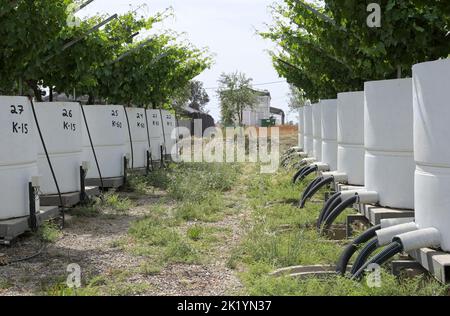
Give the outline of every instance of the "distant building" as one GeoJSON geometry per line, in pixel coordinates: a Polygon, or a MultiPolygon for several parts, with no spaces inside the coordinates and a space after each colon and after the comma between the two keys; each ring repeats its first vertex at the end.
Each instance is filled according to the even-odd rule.
{"type": "Polygon", "coordinates": [[[270,92],[266,90],[262,91],[258,90],[253,90],[257,96],[257,104],[252,108],[245,109],[243,112],[243,119],[242,123],[246,126],[253,126],[262,127],[262,120],[272,119],[276,119],[276,125],[284,125],[285,121],[285,113],[280,109],[271,106],[271,100],[272,100],[270,92]]]}
{"type": "Polygon", "coordinates": [[[266,90],[262,91],[258,90],[253,90],[257,96],[257,104],[252,108],[245,109],[243,112],[243,119],[242,124],[246,126],[261,126],[261,121],[265,119],[270,119],[271,115],[270,112],[271,96],[270,92],[266,90]]]}
{"type": "Polygon", "coordinates": [[[201,133],[202,131],[202,135],[206,129],[215,126],[215,122],[213,117],[208,114],[193,108],[186,104],[180,111],[178,114],[180,114],[184,117],[178,121],[179,126],[187,128],[190,130],[192,136],[194,136],[194,131],[195,133],[194,126],[195,121],[201,120],[202,124],[202,128],[201,133]]]}

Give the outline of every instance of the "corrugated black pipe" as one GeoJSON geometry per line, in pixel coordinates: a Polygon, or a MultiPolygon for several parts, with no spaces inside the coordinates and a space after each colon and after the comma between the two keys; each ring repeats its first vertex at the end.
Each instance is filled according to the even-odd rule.
{"type": "Polygon", "coordinates": [[[375,236],[377,230],[381,229],[381,225],[377,225],[368,229],[356,238],[349,244],[346,247],[339,258],[336,265],[336,272],[343,276],[344,276],[347,270],[347,265],[351,258],[361,245],[367,242],[375,236]]]}
{"type": "Polygon", "coordinates": [[[303,172],[305,169],[309,168],[309,166],[305,166],[301,168],[299,168],[301,169],[297,171],[293,177],[293,181],[292,179],[293,184],[297,183],[299,177],[303,172]]]}
{"type": "Polygon", "coordinates": [[[322,178],[324,177],[319,177],[320,181],[316,182],[312,187],[307,190],[305,190],[305,192],[303,195],[301,203],[301,207],[303,208],[307,200],[311,198],[323,187],[333,182],[334,179],[332,177],[322,178]]]}
{"type": "Polygon", "coordinates": [[[378,248],[378,238],[374,238],[368,242],[361,250],[354,263],[351,272],[352,275],[356,273],[365,263],[370,257],[378,248]]]}
{"type": "Polygon", "coordinates": [[[393,242],[389,245],[382,251],[364,264],[352,277],[353,280],[360,280],[362,277],[366,269],[372,264],[376,264],[381,266],[383,264],[397,254],[403,251],[403,246],[398,242],[393,242]]]}
{"type": "Polygon", "coordinates": [[[303,181],[306,177],[312,173],[317,171],[318,169],[319,168],[315,165],[310,167],[306,170],[299,176],[298,181],[303,181]]]}
{"type": "Polygon", "coordinates": [[[321,230],[322,232],[329,229],[338,216],[347,208],[349,207],[358,201],[358,196],[354,195],[343,201],[334,209],[332,209],[330,213],[326,218],[323,225],[321,230]]]}
{"type": "Polygon", "coordinates": [[[325,204],[319,216],[317,224],[317,228],[319,231],[325,218],[328,216],[330,209],[334,209],[342,201],[340,197],[341,197],[341,192],[337,192],[331,196],[325,204]]]}
{"type": "Polygon", "coordinates": [[[299,202],[299,206],[300,208],[304,208],[303,198],[305,194],[305,192],[309,191],[315,184],[321,181],[321,177],[317,177],[319,178],[314,179],[306,188],[304,192],[301,194],[299,202]]]}

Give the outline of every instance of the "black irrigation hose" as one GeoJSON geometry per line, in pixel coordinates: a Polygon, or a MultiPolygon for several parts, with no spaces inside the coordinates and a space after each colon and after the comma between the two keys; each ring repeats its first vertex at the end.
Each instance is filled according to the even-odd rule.
{"type": "Polygon", "coordinates": [[[331,209],[331,211],[329,215],[325,218],[324,223],[322,227],[322,231],[327,230],[328,230],[335,220],[344,210],[358,201],[358,196],[354,195],[343,201],[334,209],[331,209]]]}
{"type": "MultiPolygon", "coordinates": [[[[163,138],[164,145],[163,147],[164,149],[165,155],[167,155],[166,148],[166,137],[164,127],[164,123],[163,116],[161,108],[159,109],[160,115],[161,124],[162,128],[163,138]]],[[[161,155],[163,154],[162,152],[161,155]]]]}
{"type": "Polygon", "coordinates": [[[101,187],[104,188],[104,184],[103,179],[97,157],[94,145],[92,139],[89,127],[85,113],[84,109],[81,103],[79,103],[81,108],[82,113],[84,120],[88,136],[93,154],[96,165],[98,171],[101,184],[101,187]]]}
{"type": "Polygon", "coordinates": [[[298,181],[303,181],[306,177],[312,173],[317,171],[318,169],[319,168],[315,165],[310,167],[302,173],[299,178],[298,181]]]}
{"type": "Polygon", "coordinates": [[[317,177],[311,182],[309,184],[306,188],[302,194],[300,198],[299,205],[300,208],[304,208],[305,202],[304,202],[305,200],[304,199],[307,193],[308,192],[309,192],[312,187],[313,187],[323,179],[323,177],[317,177]]]}
{"type": "Polygon", "coordinates": [[[295,184],[297,182],[298,178],[303,172],[305,169],[309,167],[310,166],[305,166],[307,167],[303,167],[298,170],[293,177],[293,181],[292,179],[293,184],[295,184]]]}
{"type": "Polygon", "coordinates": [[[366,269],[372,264],[376,264],[381,266],[383,264],[391,258],[397,254],[403,251],[403,246],[398,242],[393,242],[387,246],[384,250],[375,256],[363,265],[352,277],[353,280],[360,280],[366,269]]]}
{"type": "Polygon", "coordinates": [[[30,260],[35,258],[42,254],[42,253],[45,249],[47,246],[47,244],[45,242],[41,241],[41,243],[40,247],[37,252],[31,255],[25,257],[12,260],[8,261],[7,264],[8,265],[16,263],[18,263],[30,260]]]}
{"type": "Polygon", "coordinates": [[[302,205],[304,206],[307,200],[313,197],[321,188],[334,181],[335,180],[331,177],[324,178],[322,177],[320,181],[314,184],[313,188],[312,186],[307,192],[306,190],[302,199],[302,205]]]}
{"type": "Polygon", "coordinates": [[[150,137],[149,124],[148,120],[147,107],[145,107],[145,112],[144,110],[145,115],[146,125],[147,134],[148,146],[150,155],[151,167],[153,171],[153,162],[152,155],[151,142],[150,137]]]}
{"type": "Polygon", "coordinates": [[[131,154],[131,169],[134,169],[134,157],[133,142],[132,137],[131,128],[127,111],[125,106],[123,106],[124,111],[126,120],[127,122],[129,138],[130,142],[131,154]]]}
{"type": "Polygon", "coordinates": [[[59,186],[51,161],[48,152],[40,127],[39,121],[38,121],[35,109],[34,103],[31,97],[29,97],[30,103],[31,101],[32,110],[38,132],[46,157],[53,179],[55,185],[58,193],[59,201],[60,206],[59,204],[62,220],[62,228],[64,228],[65,224],[65,216],[64,205],[61,192],[59,186]]]}
{"type": "MultiPolygon", "coordinates": [[[[368,229],[356,238],[349,244],[346,247],[339,258],[336,264],[336,272],[343,276],[345,275],[347,268],[348,263],[353,255],[358,250],[359,246],[367,242],[375,236],[377,230],[381,229],[381,225],[377,225],[368,229]]],[[[355,267],[355,265],[352,266],[355,267]]]]}
{"type": "Polygon", "coordinates": [[[366,262],[370,257],[378,248],[378,238],[373,238],[363,247],[355,260],[355,261],[351,270],[352,275],[356,273],[366,262]]]}
{"type": "Polygon", "coordinates": [[[327,217],[330,210],[330,209],[334,209],[341,201],[340,196],[341,196],[341,192],[337,192],[331,196],[327,201],[324,206],[319,216],[317,224],[317,229],[320,230],[323,220],[327,217]]]}

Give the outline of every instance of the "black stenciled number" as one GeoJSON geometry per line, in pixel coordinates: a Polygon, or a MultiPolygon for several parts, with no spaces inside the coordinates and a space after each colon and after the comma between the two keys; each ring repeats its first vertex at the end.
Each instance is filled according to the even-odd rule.
{"type": "Polygon", "coordinates": [[[11,112],[10,110],[11,114],[15,114],[20,115],[24,112],[24,108],[23,105],[12,105],[10,106],[11,112]]]}
{"type": "Polygon", "coordinates": [[[72,110],[63,109],[63,117],[68,117],[72,118],[73,117],[72,112],[72,110]]]}
{"type": "Polygon", "coordinates": [[[112,116],[117,117],[119,116],[119,111],[117,110],[112,110],[112,116]]]}

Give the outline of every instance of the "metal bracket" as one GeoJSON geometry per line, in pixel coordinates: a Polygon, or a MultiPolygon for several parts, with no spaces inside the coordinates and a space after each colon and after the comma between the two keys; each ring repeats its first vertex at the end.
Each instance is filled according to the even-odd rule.
{"type": "Polygon", "coordinates": [[[86,204],[84,203],[88,202],[89,198],[86,193],[85,182],[86,176],[87,174],[83,166],[80,166],[80,203],[82,204],[86,204]]]}
{"type": "Polygon", "coordinates": [[[36,232],[38,228],[36,213],[37,212],[36,207],[36,191],[31,181],[28,185],[29,189],[29,207],[30,211],[29,224],[31,231],[36,232]]]}
{"type": "Polygon", "coordinates": [[[160,167],[162,168],[165,167],[164,156],[164,149],[163,145],[160,145],[160,149],[161,161],[160,167]]]}
{"type": "Polygon", "coordinates": [[[128,161],[127,157],[124,157],[123,163],[124,165],[124,173],[123,182],[123,186],[126,186],[127,182],[128,170],[128,161]]]}

